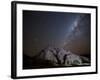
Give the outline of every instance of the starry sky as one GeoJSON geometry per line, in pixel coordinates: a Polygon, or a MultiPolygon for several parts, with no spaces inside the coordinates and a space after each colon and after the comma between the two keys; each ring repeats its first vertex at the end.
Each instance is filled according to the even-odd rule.
{"type": "Polygon", "coordinates": [[[82,13],[77,13],[59,12],[55,12],[37,11],[31,11],[23,10],[23,52],[28,55],[31,56],[33,56],[40,51],[40,50],[45,48],[49,46],[54,47],[63,48],[67,50],[69,50],[74,53],[82,55],[86,54],[90,54],[90,28],[91,24],[90,22],[91,18],[90,14],[82,13]]]}

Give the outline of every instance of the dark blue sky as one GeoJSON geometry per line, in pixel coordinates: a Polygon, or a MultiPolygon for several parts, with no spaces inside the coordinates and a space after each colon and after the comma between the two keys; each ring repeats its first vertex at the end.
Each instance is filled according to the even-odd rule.
{"type": "Polygon", "coordinates": [[[80,54],[89,54],[90,52],[90,14],[75,13],[71,13],[55,12],[51,12],[35,11],[25,11],[24,9],[23,14],[23,47],[24,53],[31,55],[32,55],[38,52],[42,49],[48,46],[57,47],[62,47],[66,49],[67,50],[71,50],[73,52],[80,54]]]}

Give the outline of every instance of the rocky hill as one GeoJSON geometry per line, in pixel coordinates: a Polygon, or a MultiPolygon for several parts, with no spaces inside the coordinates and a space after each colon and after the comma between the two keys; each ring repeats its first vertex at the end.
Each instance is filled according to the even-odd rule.
{"type": "Polygon", "coordinates": [[[81,66],[90,65],[90,61],[87,57],[81,56],[75,54],[70,51],[67,51],[62,48],[56,48],[48,47],[42,50],[35,56],[31,58],[30,59],[28,63],[31,63],[30,66],[26,63],[25,62],[24,60],[26,59],[22,60],[24,61],[23,67],[26,68],[39,68],[54,67],[59,67],[64,66],[62,67],[75,66],[81,66]]]}

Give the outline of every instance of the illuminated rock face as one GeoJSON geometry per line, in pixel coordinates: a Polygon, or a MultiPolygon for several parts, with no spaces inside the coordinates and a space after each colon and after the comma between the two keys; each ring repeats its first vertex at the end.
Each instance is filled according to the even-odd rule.
{"type": "Polygon", "coordinates": [[[52,62],[54,66],[71,66],[84,65],[89,65],[90,63],[88,62],[90,62],[88,58],[81,56],[75,54],[69,51],[67,51],[62,48],[55,48],[50,47],[46,48],[42,50],[41,51],[38,56],[38,58],[42,59],[43,60],[47,60],[51,62],[51,64],[52,62]]]}

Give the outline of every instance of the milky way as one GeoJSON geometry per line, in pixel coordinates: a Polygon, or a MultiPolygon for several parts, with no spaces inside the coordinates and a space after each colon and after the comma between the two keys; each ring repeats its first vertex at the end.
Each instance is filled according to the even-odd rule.
{"type": "Polygon", "coordinates": [[[71,43],[71,39],[72,40],[76,37],[82,34],[82,31],[80,29],[80,25],[79,25],[82,19],[85,17],[84,14],[82,15],[77,16],[77,19],[76,17],[75,22],[74,20],[69,28],[69,30],[65,38],[66,38],[64,44],[65,45],[67,45],[70,41],[71,43]]]}
{"type": "Polygon", "coordinates": [[[71,50],[73,52],[80,54],[90,54],[90,22],[90,14],[79,13],[75,13],[59,12],[54,12],[38,11],[25,11],[24,9],[23,14],[23,52],[26,54],[31,56],[37,53],[38,52],[42,49],[48,46],[57,47],[61,47],[66,49],[67,50],[71,50]]]}

